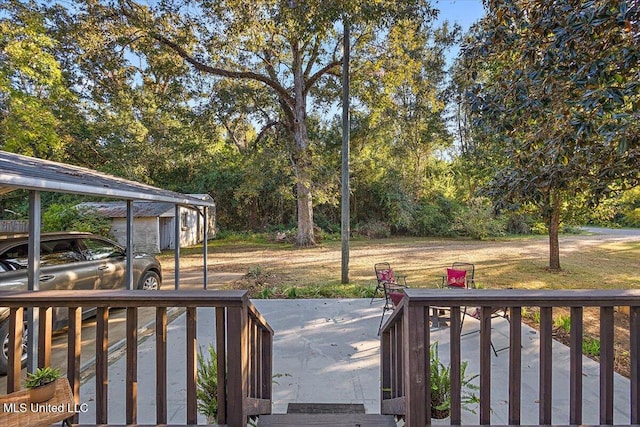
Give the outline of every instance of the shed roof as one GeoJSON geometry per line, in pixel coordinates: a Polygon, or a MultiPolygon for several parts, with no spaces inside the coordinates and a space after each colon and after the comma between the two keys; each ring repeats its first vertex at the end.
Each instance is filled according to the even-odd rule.
{"type": "Polygon", "coordinates": [[[99,172],[86,168],[0,151],[0,195],[18,189],[71,193],[104,197],[110,197],[131,200],[143,200],[161,202],[166,202],[174,204],[215,207],[214,201],[208,196],[206,198],[193,195],[187,195],[128,180],[99,172]]]}

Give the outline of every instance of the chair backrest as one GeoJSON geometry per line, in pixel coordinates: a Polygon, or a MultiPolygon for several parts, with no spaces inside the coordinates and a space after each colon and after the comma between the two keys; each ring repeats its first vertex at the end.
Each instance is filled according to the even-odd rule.
{"type": "Polygon", "coordinates": [[[462,270],[466,271],[466,288],[475,288],[475,265],[471,263],[461,262],[454,262],[452,265],[452,269],[458,270],[462,270]]]}
{"type": "Polygon", "coordinates": [[[374,268],[378,284],[389,283],[395,283],[396,279],[393,271],[388,262],[383,262],[374,264],[374,268]]]}

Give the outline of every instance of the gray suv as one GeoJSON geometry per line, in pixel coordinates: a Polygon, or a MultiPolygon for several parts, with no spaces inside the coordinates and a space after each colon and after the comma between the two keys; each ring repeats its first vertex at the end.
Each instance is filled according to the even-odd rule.
{"type": "MultiPolygon", "coordinates": [[[[100,289],[124,289],[126,277],[126,250],[111,240],[88,233],[59,232],[61,233],[42,233],[40,255],[41,260],[39,290],[100,289]]],[[[28,234],[12,234],[0,236],[0,291],[11,290],[27,290],[28,234]]],[[[156,290],[160,288],[162,278],[160,262],[152,255],[144,254],[135,254],[133,258],[133,267],[134,285],[137,289],[156,290]]],[[[8,324],[9,308],[0,307],[0,343],[2,347],[0,353],[0,373],[6,373],[8,362],[8,324]]],[[[54,309],[53,318],[54,330],[66,326],[67,311],[54,309]]],[[[27,332],[22,344],[26,347],[27,332]]]]}

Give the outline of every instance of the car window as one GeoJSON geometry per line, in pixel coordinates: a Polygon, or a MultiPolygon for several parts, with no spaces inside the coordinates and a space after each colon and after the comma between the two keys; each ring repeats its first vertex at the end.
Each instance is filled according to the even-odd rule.
{"type": "Polygon", "coordinates": [[[41,242],[41,253],[40,258],[42,266],[58,265],[76,262],[82,260],[82,256],[74,239],[60,239],[62,240],[57,240],[41,242]]]}
{"type": "MultiPolygon", "coordinates": [[[[82,255],[78,249],[75,239],[61,239],[41,242],[40,259],[41,266],[47,266],[58,265],[76,262],[82,260],[82,255]]],[[[0,256],[0,261],[9,269],[26,269],[28,265],[28,244],[25,243],[9,249],[0,256]]]]}
{"type": "Polygon", "coordinates": [[[28,244],[22,244],[14,247],[10,248],[0,255],[0,259],[7,267],[15,269],[26,269],[28,264],[28,244]]]}
{"type": "Polygon", "coordinates": [[[10,264],[5,264],[5,262],[4,261],[0,261],[0,273],[7,272],[5,271],[10,271],[14,270],[8,265],[10,264]]]}
{"type": "Polygon", "coordinates": [[[96,239],[84,239],[83,242],[87,249],[86,254],[87,259],[92,260],[99,260],[108,258],[112,258],[121,257],[125,255],[123,249],[118,246],[107,241],[96,239]]]}

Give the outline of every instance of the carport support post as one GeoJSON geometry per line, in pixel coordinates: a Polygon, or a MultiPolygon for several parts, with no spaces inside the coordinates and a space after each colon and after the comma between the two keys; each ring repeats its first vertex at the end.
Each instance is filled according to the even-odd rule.
{"type": "Polygon", "coordinates": [[[174,232],[174,262],[175,266],[174,277],[174,284],[175,290],[179,290],[179,278],[180,274],[179,270],[180,246],[180,231],[181,227],[180,220],[181,222],[180,211],[180,205],[176,204],[175,207],[174,232]]]}
{"type": "Polygon", "coordinates": [[[130,290],[134,289],[133,280],[133,221],[134,217],[133,212],[133,200],[127,200],[127,204],[126,213],[127,216],[126,221],[126,289],[130,290]]]}
{"type": "Polygon", "coordinates": [[[203,223],[203,268],[204,272],[203,281],[203,287],[206,291],[207,287],[208,275],[207,269],[208,259],[208,218],[209,212],[208,207],[204,206],[203,209],[204,220],[203,223]]]}
{"type": "MultiPolygon", "coordinates": [[[[40,265],[40,247],[41,225],[41,195],[39,191],[31,190],[29,193],[29,230],[28,253],[28,291],[35,291],[39,290],[40,265]]],[[[28,353],[27,368],[28,372],[35,372],[37,368],[37,349],[39,325],[38,310],[36,307],[28,311],[27,319],[28,341],[28,353]]]]}

